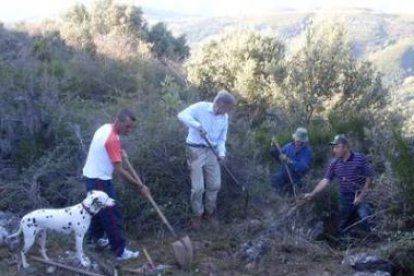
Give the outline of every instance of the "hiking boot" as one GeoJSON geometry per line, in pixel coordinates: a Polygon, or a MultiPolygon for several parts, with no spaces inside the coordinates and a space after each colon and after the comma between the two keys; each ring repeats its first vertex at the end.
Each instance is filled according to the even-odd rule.
{"type": "Polygon", "coordinates": [[[115,258],[119,261],[125,261],[133,258],[137,258],[140,254],[141,253],[137,250],[138,251],[132,251],[126,248],[124,248],[123,253],[119,256],[115,258]]]}
{"type": "Polygon", "coordinates": [[[109,240],[105,238],[101,238],[96,241],[96,245],[97,247],[102,249],[103,248],[107,247],[109,244],[109,240]]]}
{"type": "Polygon", "coordinates": [[[201,217],[202,216],[194,216],[191,220],[191,228],[194,230],[198,230],[200,229],[202,224],[201,217]]]}

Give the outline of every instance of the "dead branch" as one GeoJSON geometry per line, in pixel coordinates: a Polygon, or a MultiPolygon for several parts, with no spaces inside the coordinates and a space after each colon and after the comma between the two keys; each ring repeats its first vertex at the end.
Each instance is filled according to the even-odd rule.
{"type": "Polygon", "coordinates": [[[83,275],[94,276],[104,276],[104,275],[92,272],[82,269],[59,263],[53,261],[47,260],[45,260],[39,257],[34,256],[30,256],[31,259],[44,264],[55,266],[71,271],[83,274],[83,275]]]}

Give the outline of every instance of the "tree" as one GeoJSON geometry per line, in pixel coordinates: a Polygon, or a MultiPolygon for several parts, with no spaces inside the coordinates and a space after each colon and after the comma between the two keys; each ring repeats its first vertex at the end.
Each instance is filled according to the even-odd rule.
{"type": "Polygon", "coordinates": [[[79,4],[76,5],[65,14],[63,18],[63,23],[60,29],[62,36],[69,45],[79,47],[84,50],[91,54],[96,54],[96,48],[91,31],[91,16],[84,5],[79,4]]]}
{"type": "Polygon", "coordinates": [[[273,95],[274,89],[283,78],[284,67],[283,64],[285,53],[285,48],[283,44],[275,38],[270,37],[251,32],[238,32],[228,34],[218,40],[214,40],[204,45],[200,52],[196,53],[189,62],[187,66],[189,79],[201,89],[204,93],[212,95],[216,89],[223,87],[232,91],[236,91],[245,99],[252,103],[270,99],[273,95]]]}
{"type": "Polygon", "coordinates": [[[379,74],[366,62],[357,62],[353,55],[350,44],[346,42],[345,29],[341,26],[331,26],[325,27],[311,26],[307,32],[304,46],[292,57],[287,66],[287,77],[283,85],[283,102],[291,114],[296,114],[297,120],[308,125],[315,115],[323,115],[335,110],[343,112],[348,111],[357,112],[364,108],[383,105],[386,92],[382,85],[379,74]]]}
{"type": "Polygon", "coordinates": [[[113,32],[130,36],[132,38],[137,39],[141,37],[145,28],[144,20],[142,16],[143,14],[141,8],[131,5],[117,4],[112,0],[102,0],[94,3],[90,11],[91,17],[91,21],[93,33],[103,35],[107,35],[113,32]]]}
{"type": "Polygon", "coordinates": [[[186,39],[185,35],[175,38],[172,34],[167,28],[165,23],[160,22],[151,27],[150,31],[148,33],[148,41],[153,44],[152,50],[158,58],[169,58],[174,60],[181,61],[189,56],[189,48],[186,44],[186,39]]]}
{"type": "Polygon", "coordinates": [[[87,23],[90,21],[90,15],[85,6],[81,4],[76,4],[73,8],[69,9],[63,17],[65,22],[69,22],[74,25],[77,25],[87,23]]]}

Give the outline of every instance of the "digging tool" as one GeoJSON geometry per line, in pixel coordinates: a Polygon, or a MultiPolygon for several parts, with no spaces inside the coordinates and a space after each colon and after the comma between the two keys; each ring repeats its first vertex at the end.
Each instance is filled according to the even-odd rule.
{"type": "MultiPolygon", "coordinates": [[[[291,183],[294,195],[295,199],[296,197],[296,188],[292,177],[291,172],[287,164],[282,160],[280,160],[284,165],[287,172],[290,183],[291,183]]],[[[276,147],[279,152],[279,157],[282,152],[280,146],[277,141],[275,137],[273,137],[272,140],[273,143],[276,147]]]]}
{"type": "MultiPolygon", "coordinates": [[[[250,194],[247,188],[242,184],[241,184],[230,170],[226,164],[222,163],[222,166],[226,172],[231,178],[236,185],[239,186],[244,194],[245,200],[244,209],[243,213],[245,218],[247,215],[247,210],[250,198],[250,194]]],[[[220,158],[218,154],[211,143],[206,135],[202,135],[203,138],[206,142],[210,150],[213,152],[217,159],[219,159],[220,158]]]]}
{"type": "MultiPolygon", "coordinates": [[[[150,194],[146,197],[150,202],[156,211],[158,215],[176,240],[172,243],[171,243],[175,257],[179,265],[184,269],[188,269],[193,259],[193,249],[191,241],[189,237],[187,236],[180,238],[176,232],[168,221],[151,195],[150,194]]],[[[132,166],[125,154],[124,159],[127,166],[129,170],[137,181],[141,182],[135,170],[132,166]]]]}
{"type": "Polygon", "coordinates": [[[146,258],[152,270],[153,269],[155,268],[155,265],[151,257],[146,249],[147,248],[143,248],[143,251],[144,255],[146,258]]]}

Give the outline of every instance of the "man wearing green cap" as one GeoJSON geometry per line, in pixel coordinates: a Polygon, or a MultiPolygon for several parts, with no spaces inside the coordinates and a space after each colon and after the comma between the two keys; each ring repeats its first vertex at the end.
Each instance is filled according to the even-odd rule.
{"type": "Polygon", "coordinates": [[[364,200],[372,181],[373,175],[373,171],[365,155],[364,154],[352,151],[349,145],[348,140],[344,134],[340,134],[335,136],[334,140],[329,143],[333,148],[333,152],[336,158],[331,162],[326,172],[325,176],[318,184],[311,193],[304,194],[305,199],[311,200],[320,192],[326,188],[332,180],[336,178],[339,182],[340,192],[339,220],[338,233],[340,236],[350,229],[349,225],[356,216],[360,217],[361,224],[367,232],[372,228],[371,211],[368,205],[364,200]]]}
{"type": "Polygon", "coordinates": [[[283,146],[280,151],[275,143],[272,142],[270,153],[276,160],[285,163],[286,165],[277,170],[271,177],[271,185],[275,188],[277,193],[282,194],[288,184],[290,187],[293,185],[301,186],[301,180],[309,170],[312,157],[311,149],[308,144],[309,140],[307,130],[300,126],[292,135],[293,141],[283,146]],[[292,178],[293,184],[289,178],[289,172],[292,178]]]}

